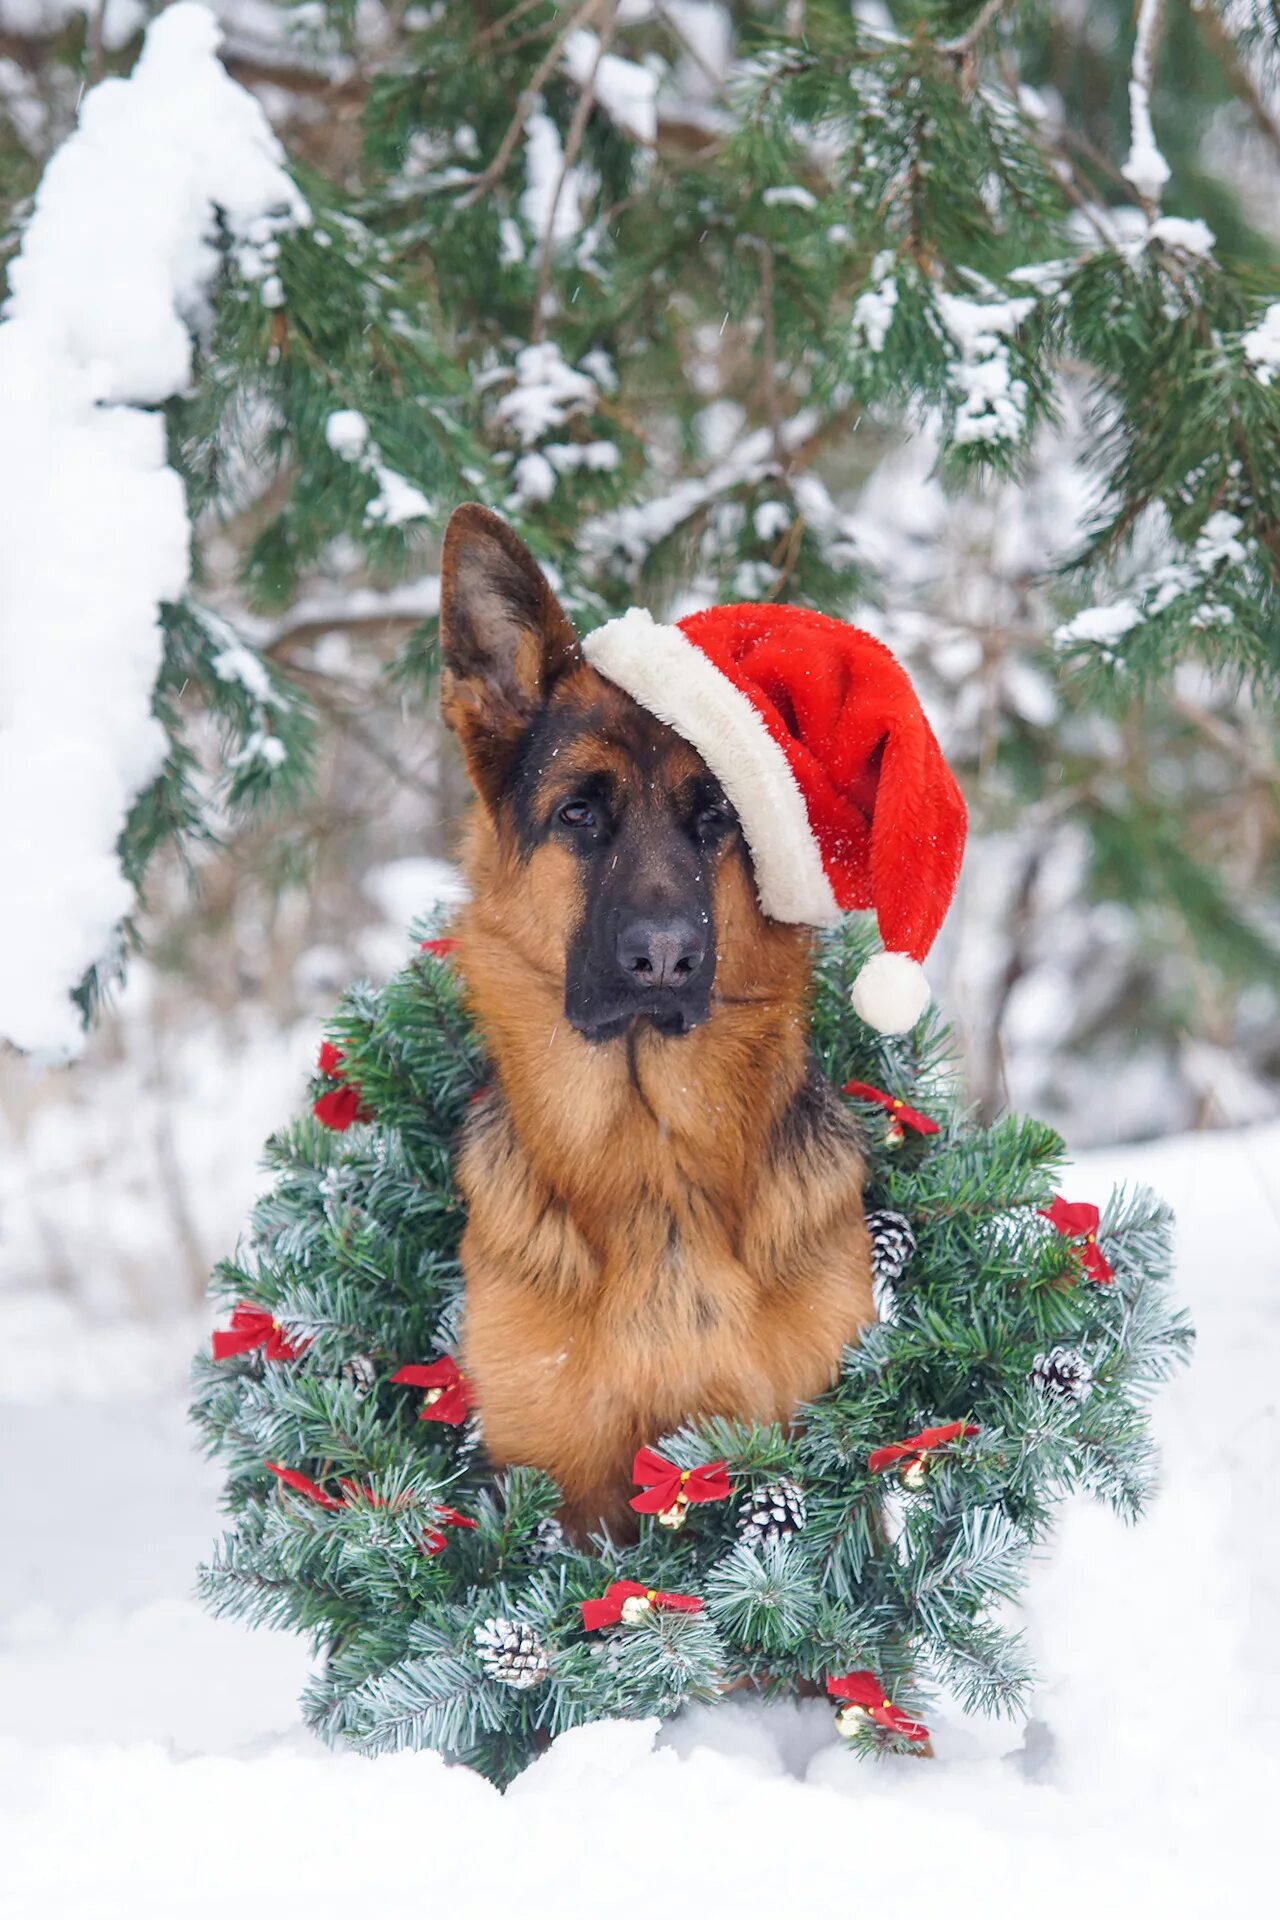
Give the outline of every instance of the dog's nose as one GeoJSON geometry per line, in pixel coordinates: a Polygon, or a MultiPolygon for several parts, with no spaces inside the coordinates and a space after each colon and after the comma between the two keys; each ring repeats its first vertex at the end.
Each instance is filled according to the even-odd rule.
{"type": "Polygon", "coordinates": [[[618,934],[617,955],[620,968],[634,987],[641,989],[662,988],[681,989],[697,975],[705,956],[705,939],[694,923],[680,917],[660,921],[636,918],[626,922],[618,934]]]}

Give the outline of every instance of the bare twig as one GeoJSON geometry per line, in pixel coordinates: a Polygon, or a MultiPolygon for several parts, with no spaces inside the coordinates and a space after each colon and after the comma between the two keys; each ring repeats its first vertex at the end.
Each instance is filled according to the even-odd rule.
{"type": "Polygon", "coordinates": [[[107,0],[98,0],[92,17],[89,42],[90,62],[90,83],[96,85],[104,77],[105,65],[104,22],[107,0]]]}
{"type": "Polygon", "coordinates": [[[773,442],[775,458],[780,468],[785,469],[787,451],[783,431],[783,418],[776,374],[776,329],[774,287],[774,260],[772,248],[768,243],[761,243],[761,293],[763,317],[762,345],[764,366],[763,371],[766,406],[773,442]]]}
{"type": "Polygon", "coordinates": [[[461,205],[469,208],[502,177],[540,95],[541,89],[562,55],[563,48],[574,31],[587,24],[599,10],[604,0],[583,0],[583,4],[562,25],[519,98],[515,114],[492,161],[472,182],[458,182],[468,188],[461,205]]]}
{"type": "Polygon", "coordinates": [[[483,41],[489,42],[496,39],[514,25],[538,4],[540,0],[519,0],[517,4],[496,20],[481,28],[479,38],[483,41]]]}
{"type": "Polygon", "coordinates": [[[534,304],[531,340],[539,344],[545,337],[546,313],[554,254],[555,223],[561,199],[581,149],[587,123],[595,102],[597,76],[602,62],[615,36],[617,25],[616,0],[609,0],[601,27],[594,61],[582,87],[567,134],[558,177],[545,218],[540,249],[538,278],[534,304]]]}
{"type": "Polygon", "coordinates": [[[358,713],[333,693],[329,676],[320,674],[296,662],[285,660],[282,664],[287,673],[305,680],[309,699],[328,716],[335,726],[406,789],[434,802],[437,796],[435,786],[406,764],[390,747],[386,746],[358,713]]]}
{"type": "Polygon", "coordinates": [[[961,62],[967,60],[973,53],[986,30],[992,25],[1011,3],[1011,0],[988,0],[965,33],[948,42],[940,43],[939,51],[961,62]]]}
{"type": "Polygon", "coordinates": [[[1052,836],[1043,830],[1034,834],[1024,856],[1007,917],[1010,935],[1004,968],[996,983],[993,998],[986,1012],[985,1030],[981,1040],[973,1036],[973,1070],[978,1084],[979,1110],[984,1125],[990,1125],[998,1118],[1001,1107],[1010,1105],[1003,1034],[1004,1023],[1013,994],[1029,968],[1035,925],[1033,910],[1035,891],[1052,836]]]}
{"type": "Polygon", "coordinates": [[[766,597],[770,601],[779,601],[789,585],[801,552],[806,523],[803,513],[797,513],[770,561],[771,565],[778,567],[778,576],[766,597]]]}
{"type": "Polygon", "coordinates": [[[155,1159],[161,1193],[164,1199],[174,1237],[186,1267],[189,1299],[194,1303],[202,1298],[207,1279],[209,1262],[197,1233],[175,1144],[171,1109],[166,1099],[158,1101],[154,1131],[155,1159]]]}
{"type": "Polygon", "coordinates": [[[1198,706],[1184,695],[1173,693],[1169,696],[1171,708],[1200,733],[1230,757],[1250,780],[1265,785],[1280,786],[1280,764],[1255,752],[1249,742],[1219,716],[1198,706]]]}
{"type": "MultiPolygon", "coordinates": [[[[254,642],[256,650],[266,657],[288,666],[291,672],[311,674],[314,670],[294,657],[296,649],[310,646],[323,635],[336,631],[374,643],[400,641],[421,626],[428,614],[387,609],[361,614],[328,613],[312,615],[304,607],[301,619],[285,618],[268,639],[254,642]]],[[[333,677],[322,673],[319,677],[327,681],[333,677]]]]}
{"type": "Polygon", "coordinates": [[[656,0],[654,11],[657,17],[680,43],[688,55],[701,70],[705,78],[714,86],[719,86],[721,77],[711,65],[693,37],[688,34],[676,18],[671,15],[662,0],[656,0]]]}

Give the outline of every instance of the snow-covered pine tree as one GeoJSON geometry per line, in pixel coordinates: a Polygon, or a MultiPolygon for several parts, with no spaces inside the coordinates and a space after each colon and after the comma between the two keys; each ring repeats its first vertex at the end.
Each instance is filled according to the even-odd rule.
{"type": "Polygon", "coordinates": [[[218,1612],[310,1634],[319,1662],[303,1704],[314,1728],[365,1753],[416,1745],[439,1748],[506,1782],[557,1731],[602,1716],[662,1715],[733,1688],[831,1690],[840,1727],[859,1750],[912,1747],[937,1691],[985,1712],[1017,1713],[1031,1684],[1018,1633],[1003,1612],[1062,1495],[1081,1487],[1136,1516],[1154,1475],[1145,1403],[1190,1339],[1164,1296],[1170,1258],[1168,1210],[1146,1192],[1113,1195],[1101,1219],[1086,1199],[1054,1199],[1061,1141],[1039,1123],[1009,1117],[985,1132],[968,1118],[936,1017],[895,1041],[874,1035],[851,1011],[849,986],[868,954],[867,937],[849,922],[823,947],[812,1023],[815,1052],[831,1079],[889,1091],[940,1124],[937,1133],[887,1126],[881,1104],[858,1093],[869,1148],[868,1202],[909,1220],[917,1246],[895,1279],[892,1315],[847,1355],[840,1381],[786,1432],[708,1421],[651,1441],[677,1469],[725,1464],[710,1497],[642,1521],[636,1545],[570,1546],[554,1526],[555,1484],[532,1470],[491,1471],[452,1358],[459,1337],[461,1207],[451,1173],[454,1139],[488,1071],[445,953],[425,950],[385,990],[354,990],[333,1023],[314,1109],[270,1142],[275,1183],[256,1208],[247,1242],[216,1278],[228,1325],[197,1365],[196,1422],[226,1469],[231,1528],[202,1576],[205,1597],[218,1612]]]}
{"type": "MultiPolygon", "coordinates": [[[[306,848],[311,742],[357,726],[386,757],[379,716],[430,709],[434,546],[451,505],[477,495],[514,517],[584,621],[640,598],[662,611],[725,597],[783,598],[858,617],[890,640],[933,694],[992,853],[972,862],[973,934],[958,957],[976,1014],[965,1036],[986,1113],[999,1107],[1003,1054],[1026,1042],[1078,1113],[1100,1065],[1126,1046],[1204,1092],[1205,1044],[1266,1069],[1276,970],[1274,752],[1265,718],[1275,690],[1280,324],[1272,196],[1259,185],[1277,165],[1277,16],[1264,1],[1089,0],[1068,12],[1014,1],[552,0],[386,7],[317,0],[229,21],[228,68],[271,106],[307,206],[251,243],[211,178],[201,217],[215,246],[198,300],[173,292],[196,336],[191,375],[166,384],[135,363],[115,391],[144,410],[162,401],[195,529],[195,574],[149,584],[163,626],[154,699],[168,753],[126,753],[125,801],[83,798],[133,887],[165,844],[233,831],[244,804],[278,798],[306,848]],[[394,642],[382,681],[360,677],[358,713],[314,645],[335,628],[368,645],[373,623],[394,642]],[[1057,981],[1055,1028],[1016,999],[1035,970],[1057,981]]],[[[60,217],[54,194],[26,203],[38,160],[69,124],[80,79],[134,70],[147,4],[81,10],[59,3],[7,18],[0,106],[18,245],[6,264],[19,316],[34,245],[60,217]]],[[[70,1045],[56,995],[88,1001],[117,964],[114,894],[52,972],[44,1019],[0,1021],[34,1047],[70,1045]]],[[[105,249],[65,283],[87,313],[111,290],[105,249]]],[[[23,498],[41,499],[39,458],[21,464],[23,498]]],[[[164,130],[170,154],[183,154],[181,113],[164,130]]],[[[175,41],[181,7],[156,18],[175,41]]]]}

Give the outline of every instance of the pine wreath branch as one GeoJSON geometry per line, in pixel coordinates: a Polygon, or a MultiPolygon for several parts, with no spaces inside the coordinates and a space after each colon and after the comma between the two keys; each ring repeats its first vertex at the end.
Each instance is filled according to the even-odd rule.
{"type": "Polygon", "coordinates": [[[427,1163],[446,1181],[451,1145],[483,1066],[444,963],[422,956],[384,990],[355,990],[333,1026],[377,1116],[335,1136],[310,1121],[283,1131],[272,1149],[278,1184],[258,1203],[250,1245],[219,1277],[225,1303],[256,1298],[304,1348],[287,1363],[254,1352],[197,1367],[196,1420],[227,1469],[234,1528],[202,1579],[218,1610],[313,1633],[329,1653],[307,1696],[307,1718],[329,1737],[369,1751],[432,1743],[505,1782],[551,1733],[605,1715],[672,1712],[741,1683],[773,1694],[857,1667],[873,1668],[901,1711],[930,1677],[987,1711],[1009,1711],[1026,1690],[1024,1656],[995,1611],[1016,1594],[1029,1548],[1046,1534],[1057,1499],[1079,1484],[1128,1514],[1140,1508],[1152,1467],[1144,1399],[1185,1347],[1186,1329],[1163,1299],[1170,1256],[1167,1213],[1143,1193],[1118,1196],[1102,1222],[1116,1277],[1109,1287],[1084,1285],[1074,1247],[1039,1216],[1059,1142],[1028,1122],[974,1130],[944,1070],[947,1039],[935,1017],[905,1039],[883,1040],[860,1026],[845,997],[869,944],[850,926],[824,942],[815,1003],[816,1032],[834,1078],[926,1087],[945,1128],[910,1147],[868,1140],[872,1191],[889,1195],[918,1240],[895,1322],[869,1328],[834,1386],[785,1429],[706,1419],[652,1440],[678,1466],[724,1461],[731,1497],[695,1507],[679,1532],[646,1521],[637,1542],[573,1546],[551,1526],[557,1491],[544,1474],[490,1472],[472,1430],[419,1419],[421,1395],[392,1380],[402,1363],[422,1364],[456,1321],[458,1211],[441,1188],[423,1189],[416,1168],[427,1163]],[[601,1632],[585,1632],[581,1608],[618,1580],[702,1600],[701,1613],[650,1611],[601,1632]],[[875,1449],[947,1419],[980,1430],[906,1480],[871,1468],[875,1449]],[[1089,1395],[1049,1397],[1035,1385],[1035,1366],[1055,1342],[1089,1352],[1089,1395]],[[358,1393],[350,1369],[356,1355],[374,1359],[358,1393]]]}

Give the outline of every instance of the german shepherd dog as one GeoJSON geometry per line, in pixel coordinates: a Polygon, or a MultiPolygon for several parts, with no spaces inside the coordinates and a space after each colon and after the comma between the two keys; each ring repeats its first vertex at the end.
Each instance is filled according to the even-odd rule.
{"type": "Polygon", "coordinates": [[[460,741],[477,798],[466,829],[465,864],[472,894],[456,925],[464,987],[494,1064],[493,1084],[465,1128],[458,1173],[469,1214],[461,1250],[466,1287],[463,1356],[493,1463],[537,1465],[562,1487],[565,1524],[578,1536],[601,1524],[628,1538],[632,1455],[694,1415],[780,1423],[835,1381],[841,1352],[873,1318],[859,1128],[813,1065],[806,1040],[814,935],[761,913],[748,851],[731,806],[696,751],[583,661],[573,628],[530,553],[498,516],[474,504],[457,509],[446,532],[442,578],[443,714],[460,741]]]}

